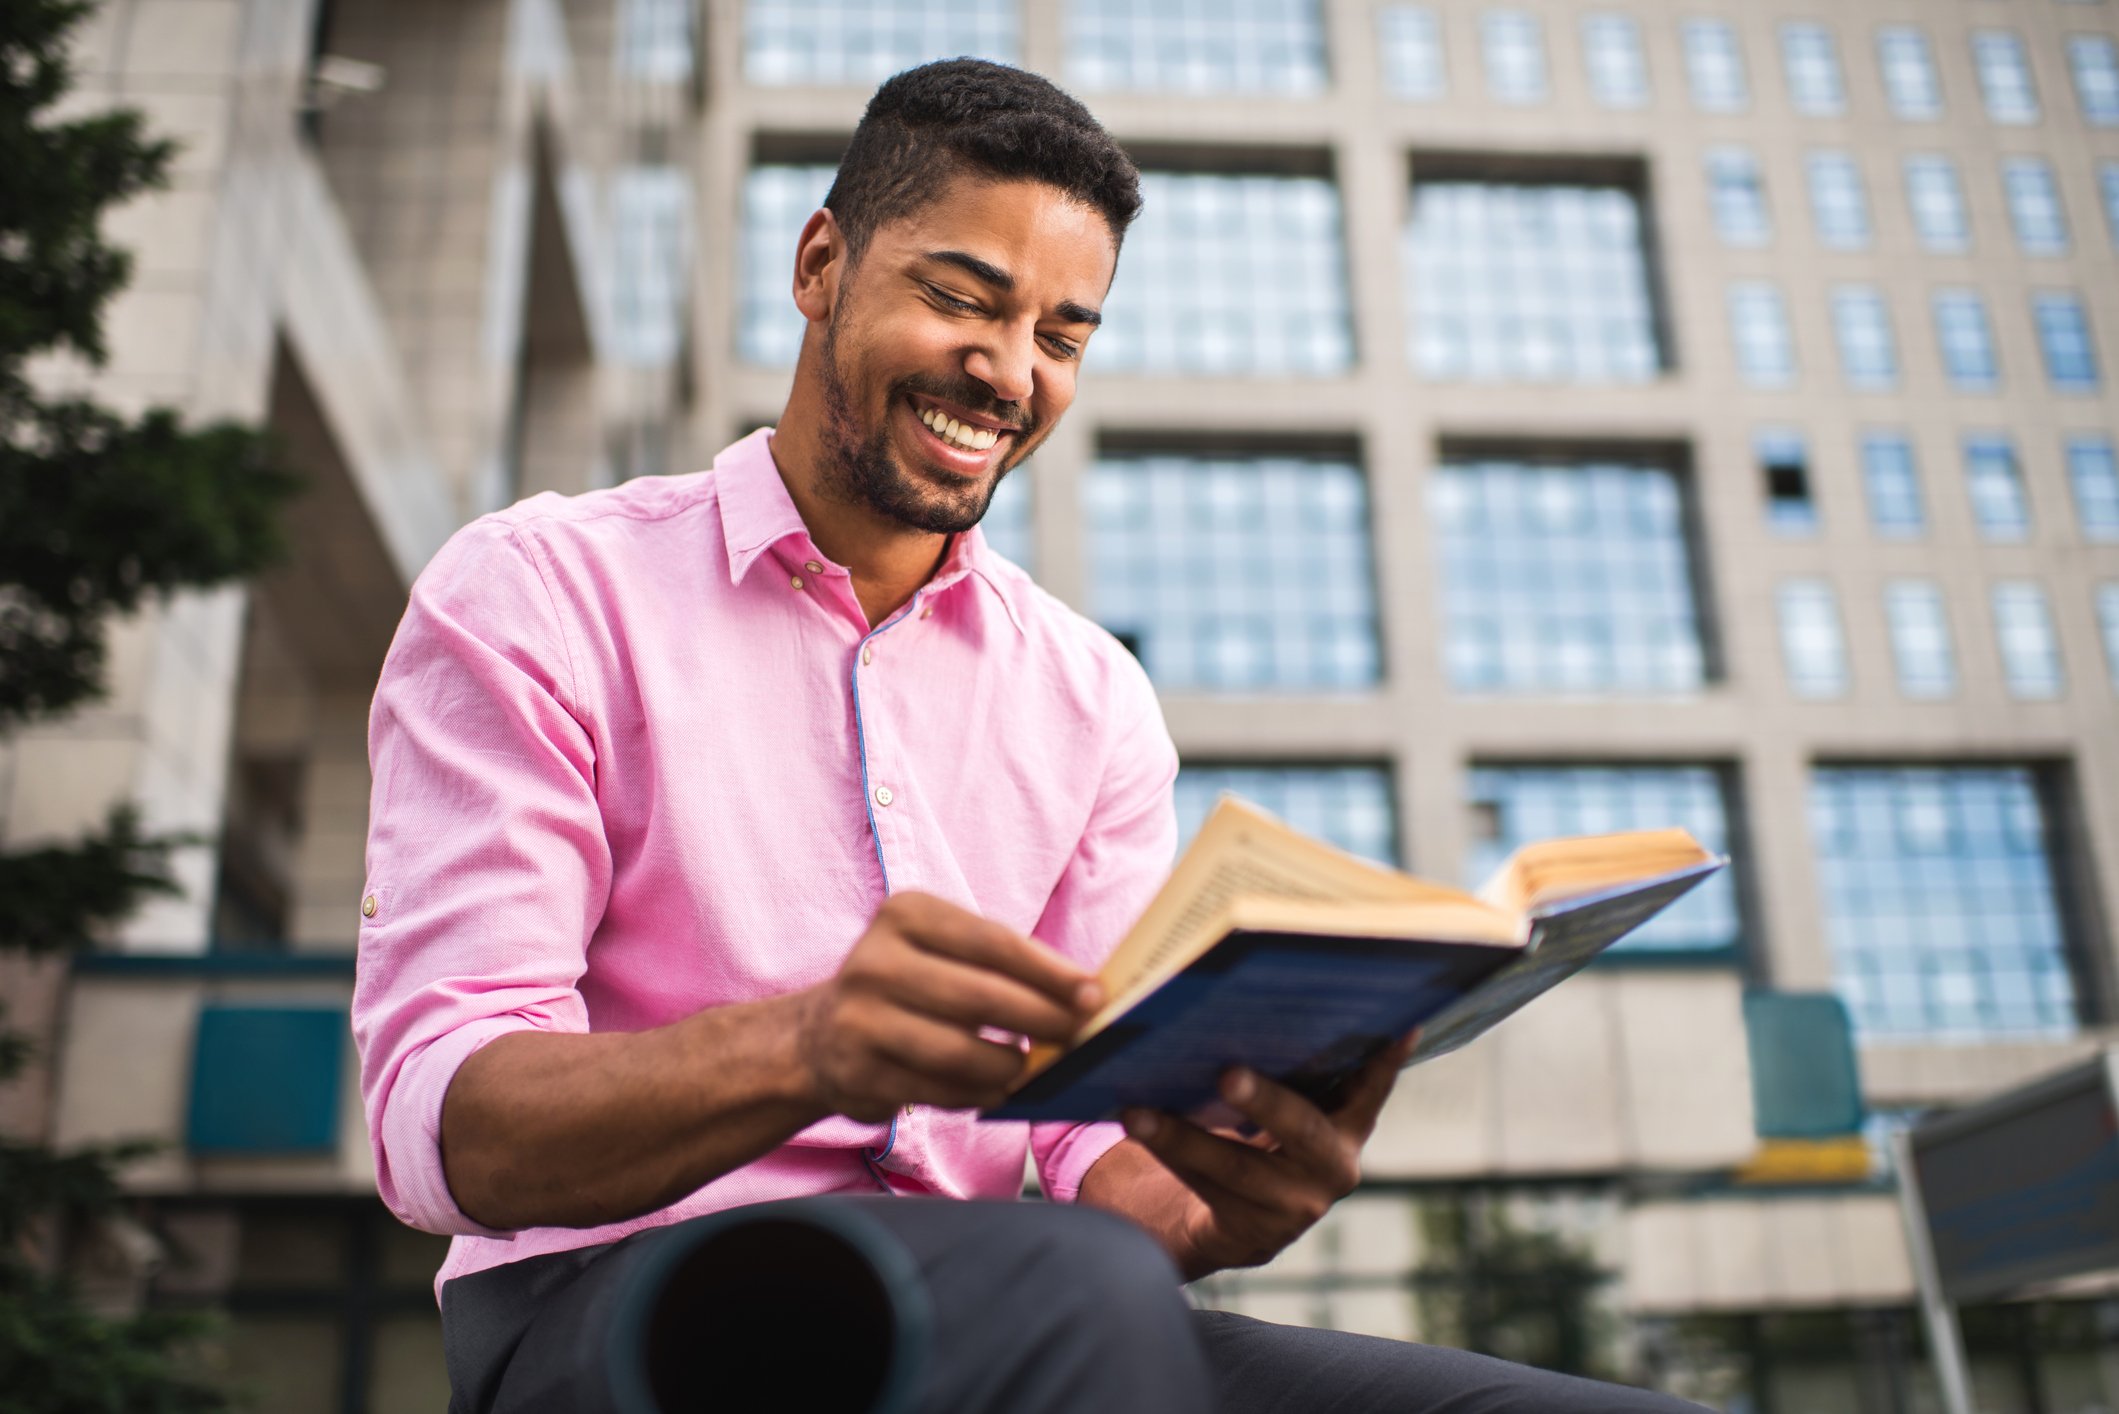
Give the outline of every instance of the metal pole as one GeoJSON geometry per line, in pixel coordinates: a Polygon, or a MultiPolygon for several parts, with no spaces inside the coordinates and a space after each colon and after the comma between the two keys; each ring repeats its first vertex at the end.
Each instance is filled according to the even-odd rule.
{"type": "Polygon", "coordinates": [[[1945,1414],[1973,1414],[1968,1368],[1955,1308],[1941,1288],[1929,1227],[1914,1165],[1910,1130],[1899,1130],[1891,1138],[1903,1219],[1930,1354],[1938,1381],[1945,1414]]]}

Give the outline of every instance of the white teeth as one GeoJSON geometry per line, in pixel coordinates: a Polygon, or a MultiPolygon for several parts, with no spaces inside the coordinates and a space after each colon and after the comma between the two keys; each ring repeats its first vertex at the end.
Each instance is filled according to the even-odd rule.
{"type": "Polygon", "coordinates": [[[919,414],[920,420],[941,438],[967,450],[987,450],[996,444],[1000,435],[996,430],[976,427],[959,421],[933,409],[923,409],[919,414]]]}

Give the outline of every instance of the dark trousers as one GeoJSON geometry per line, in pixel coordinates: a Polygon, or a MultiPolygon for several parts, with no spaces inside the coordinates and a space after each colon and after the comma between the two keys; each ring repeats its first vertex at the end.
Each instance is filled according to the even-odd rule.
{"type": "MultiPolygon", "coordinates": [[[[877,1197],[837,1198],[878,1223],[910,1254],[925,1292],[930,1334],[911,1407],[934,1414],[1189,1414],[1299,1411],[1303,1414],[1433,1411],[1437,1414],[1618,1414],[1678,1414],[1698,1407],[1670,1397],[1532,1369],[1461,1351],[1349,1334],[1274,1325],[1231,1314],[1191,1309],[1166,1254],[1132,1223],[1092,1209],[1045,1204],[877,1197]]],[[[575,1333],[609,1304],[611,1287],[690,1223],[635,1234],[618,1244],[526,1259],[449,1281],[441,1295],[453,1414],[516,1414],[578,1407],[569,1391],[582,1355],[575,1333]]],[[[781,1347],[759,1382],[775,1392],[768,1407],[795,1410],[818,1407],[803,1395],[840,1354],[827,1322],[819,1321],[812,1349],[781,1347]]],[[[747,1352],[716,1348],[712,1331],[698,1331],[699,1359],[726,1371],[747,1352]]]]}

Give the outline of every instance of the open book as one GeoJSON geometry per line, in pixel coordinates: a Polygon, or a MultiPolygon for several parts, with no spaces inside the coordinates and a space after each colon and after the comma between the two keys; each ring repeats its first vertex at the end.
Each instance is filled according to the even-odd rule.
{"type": "Polygon", "coordinates": [[[1362,1063],[1418,1024],[1423,1030],[1414,1062],[1458,1048],[1557,983],[1726,863],[1681,828],[1546,841],[1518,849],[1477,896],[1415,879],[1305,836],[1259,808],[1224,794],[1162,888],[1098,974],[1110,1000],[1067,1047],[1033,1047],[1026,1081],[986,1118],[1090,1121],[1136,1105],[1187,1113],[1213,1114],[1219,1075],[1240,1064],[1289,1084],[1329,1109],[1362,1063]]]}

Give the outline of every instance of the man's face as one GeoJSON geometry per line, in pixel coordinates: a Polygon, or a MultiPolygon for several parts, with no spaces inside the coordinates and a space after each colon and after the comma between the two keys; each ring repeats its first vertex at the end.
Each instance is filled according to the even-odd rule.
{"type": "Polygon", "coordinates": [[[1116,245],[1102,214],[1041,183],[957,177],[919,211],[875,229],[857,264],[841,275],[821,346],[820,382],[826,416],[820,489],[916,529],[938,534],[965,531],[982,517],[1000,480],[1044,440],[1073,399],[1079,362],[1115,268],[1116,245]]]}

